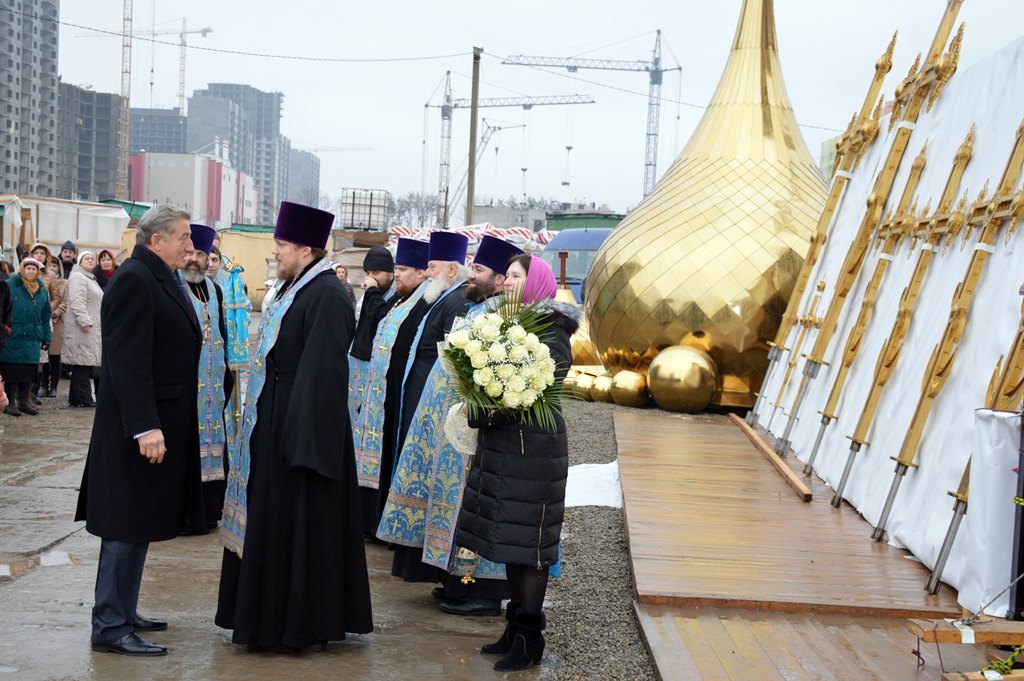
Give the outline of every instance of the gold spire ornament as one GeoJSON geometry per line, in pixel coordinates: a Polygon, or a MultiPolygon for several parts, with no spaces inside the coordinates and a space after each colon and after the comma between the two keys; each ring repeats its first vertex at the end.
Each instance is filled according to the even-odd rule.
{"type": "Polygon", "coordinates": [[[712,404],[750,407],[766,371],[768,345],[775,337],[826,199],[825,185],[800,133],[784,84],[776,43],[772,0],[744,0],[732,49],[718,88],[691,139],[654,189],[610,235],[598,253],[588,280],[586,296],[591,339],[610,373],[632,370],[642,375],[661,350],[678,344],[703,349],[713,359],[718,377],[712,404]]]}

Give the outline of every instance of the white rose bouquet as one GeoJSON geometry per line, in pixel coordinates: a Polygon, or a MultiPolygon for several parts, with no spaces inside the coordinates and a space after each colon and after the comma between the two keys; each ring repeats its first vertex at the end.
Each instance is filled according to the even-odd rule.
{"type": "Polygon", "coordinates": [[[453,379],[456,392],[463,398],[469,418],[477,418],[489,409],[515,413],[527,423],[537,422],[546,429],[555,431],[555,416],[560,410],[561,381],[555,377],[556,366],[548,347],[540,340],[550,323],[547,311],[537,304],[526,305],[502,296],[495,311],[480,314],[470,319],[458,318],[440,348],[445,368],[453,379]]]}

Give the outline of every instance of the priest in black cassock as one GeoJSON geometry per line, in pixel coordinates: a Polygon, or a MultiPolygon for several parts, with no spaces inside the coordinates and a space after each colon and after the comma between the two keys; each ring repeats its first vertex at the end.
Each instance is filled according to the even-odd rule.
{"type": "Polygon", "coordinates": [[[375,335],[381,321],[399,300],[393,287],[394,281],[395,261],[390,251],[382,246],[376,246],[369,249],[363,261],[363,268],[366,276],[363,283],[364,289],[357,325],[350,349],[350,385],[349,406],[353,420],[367,397],[365,393],[370,379],[369,367],[375,335]]]}
{"type": "MultiPolygon", "coordinates": [[[[438,358],[438,345],[451,329],[455,318],[466,315],[471,305],[465,296],[469,271],[465,264],[468,245],[467,236],[452,232],[434,232],[429,236],[427,280],[423,298],[430,307],[418,329],[404,376],[396,440],[395,457],[401,452],[427,379],[438,358]]],[[[392,575],[413,582],[437,582],[440,578],[439,570],[422,562],[422,547],[417,548],[395,544],[392,575]]]]}
{"type": "Polygon", "coordinates": [[[359,477],[364,535],[373,540],[390,487],[395,451],[395,437],[403,378],[415,333],[429,307],[423,299],[423,283],[426,278],[428,243],[400,237],[396,246],[394,281],[395,294],[389,310],[378,326],[376,335],[370,340],[369,383],[358,419],[353,417],[356,444],[357,472],[359,477]]]}
{"type": "Polygon", "coordinates": [[[345,639],[346,632],[367,633],[373,629],[350,421],[347,411],[348,373],[347,351],[355,328],[354,309],[325,256],[334,215],[317,209],[282,201],[274,235],[280,285],[265,299],[237,445],[231,447],[227,490],[221,532],[224,551],[216,625],[233,630],[232,641],[252,648],[325,649],[327,642],[345,639]]]}
{"type": "Polygon", "coordinates": [[[470,306],[464,295],[469,272],[465,264],[468,245],[468,237],[454,232],[434,232],[429,236],[427,280],[423,298],[430,307],[417,332],[413,355],[406,369],[403,383],[400,428],[395,448],[400,451],[427,379],[438,357],[438,345],[451,329],[455,319],[466,314],[470,306]]]}
{"type": "Polygon", "coordinates": [[[202,330],[203,344],[199,359],[197,392],[202,486],[207,523],[200,527],[186,529],[188,534],[204,534],[217,527],[223,506],[226,481],[226,448],[228,436],[225,408],[233,389],[234,377],[228,366],[227,328],[224,310],[224,292],[212,277],[207,277],[208,261],[216,231],[208,226],[192,223],[190,227],[194,252],[188,256],[181,274],[187,285],[190,300],[202,330]]]}

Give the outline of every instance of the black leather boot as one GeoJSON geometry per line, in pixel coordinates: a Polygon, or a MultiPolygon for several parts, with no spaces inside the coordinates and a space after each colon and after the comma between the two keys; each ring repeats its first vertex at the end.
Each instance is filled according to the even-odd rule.
{"type": "Polygon", "coordinates": [[[539,664],[543,656],[545,641],[543,634],[546,624],[546,620],[543,614],[524,613],[519,611],[513,619],[516,629],[516,633],[510,649],[494,666],[493,670],[502,672],[523,670],[530,666],[539,664]]]}
{"type": "Polygon", "coordinates": [[[510,602],[507,606],[505,615],[507,622],[506,628],[500,638],[494,643],[483,646],[480,651],[483,654],[489,654],[503,655],[507,654],[510,650],[516,634],[516,628],[514,620],[516,614],[518,610],[518,605],[514,603],[510,602]]]}

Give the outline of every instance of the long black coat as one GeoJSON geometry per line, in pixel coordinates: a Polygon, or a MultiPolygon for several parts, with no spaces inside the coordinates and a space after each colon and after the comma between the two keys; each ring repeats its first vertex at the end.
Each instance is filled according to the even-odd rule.
{"type": "Polygon", "coordinates": [[[12,319],[13,313],[13,303],[7,281],[0,281],[0,350],[5,346],[11,328],[13,323],[12,319]]]}
{"type": "Polygon", "coordinates": [[[87,520],[87,531],[100,537],[131,542],[146,542],[173,539],[187,527],[205,527],[200,468],[197,403],[197,375],[202,336],[193,310],[168,267],[146,247],[138,245],[106,289],[101,306],[102,342],[101,380],[90,445],[78,501],[76,520],[87,520]],[[152,464],[141,455],[135,435],[154,429],[162,429],[167,450],[162,464],[152,464]]]}
{"type": "MultiPolygon", "coordinates": [[[[520,423],[499,412],[480,419],[471,420],[470,425],[479,429],[477,450],[473,458],[459,518],[456,545],[470,550],[493,562],[542,568],[558,561],[558,546],[564,514],[565,487],[568,470],[568,446],[564,420],[558,414],[555,432],[546,431],[538,424],[520,423]]],[[[577,327],[579,313],[575,307],[552,302],[552,324],[545,339],[557,367],[555,376],[564,377],[572,361],[570,337],[577,327]]]]}
{"type": "Polygon", "coordinates": [[[266,379],[257,402],[257,421],[250,439],[247,521],[242,560],[229,550],[224,551],[216,624],[233,630],[233,642],[247,645],[300,647],[318,642],[344,639],[346,632],[365,633],[373,629],[351,426],[347,409],[348,365],[346,352],[355,327],[353,306],[333,272],[319,274],[298,292],[282,320],[278,337],[265,362],[266,379]]]}

